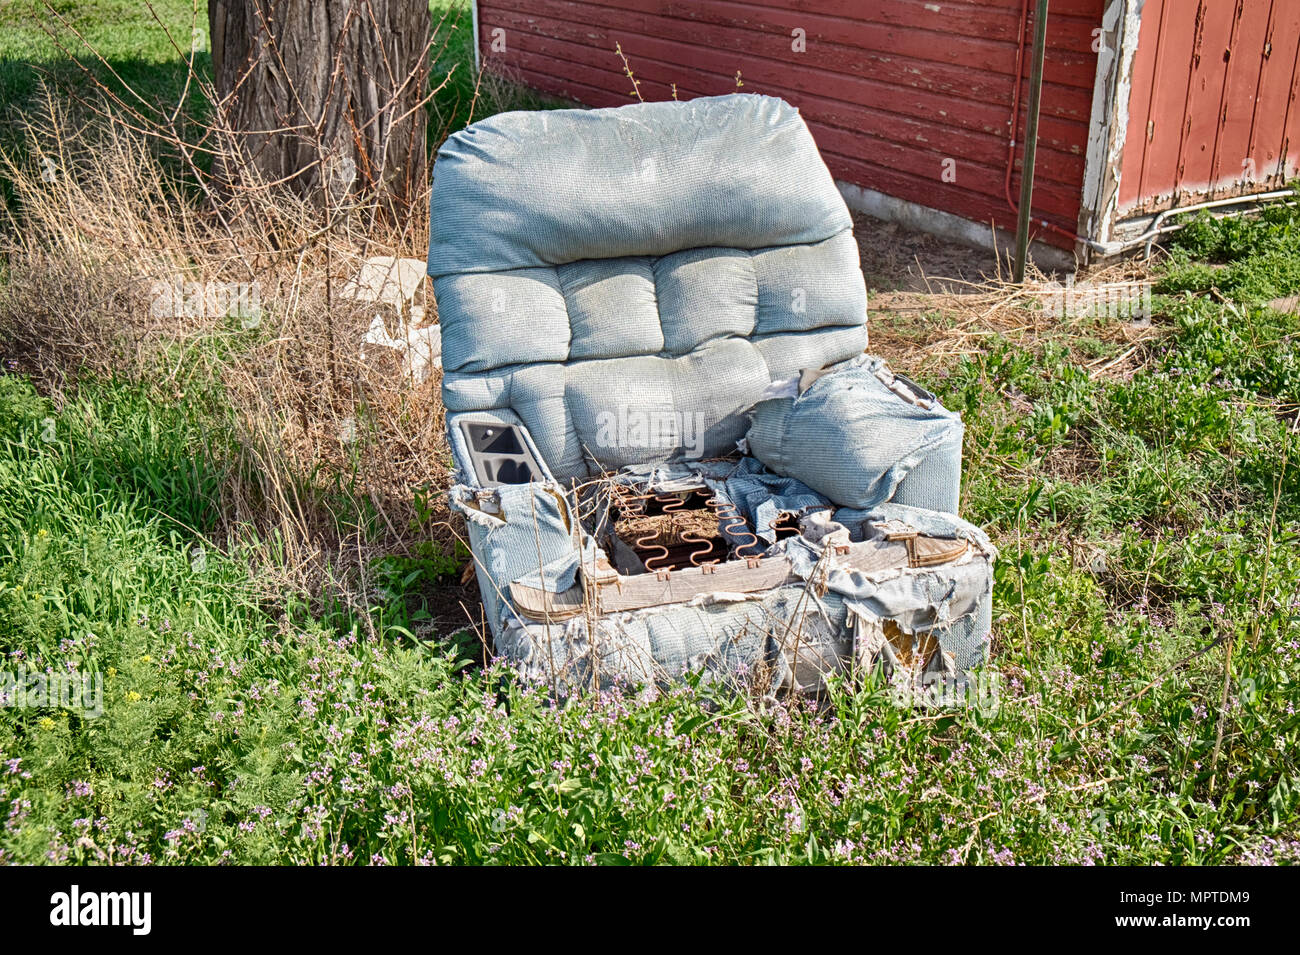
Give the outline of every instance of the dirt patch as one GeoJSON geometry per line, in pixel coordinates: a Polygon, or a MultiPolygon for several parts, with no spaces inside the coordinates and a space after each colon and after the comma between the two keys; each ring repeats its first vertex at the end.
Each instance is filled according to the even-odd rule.
{"type": "Polygon", "coordinates": [[[855,235],[859,245],[862,268],[868,289],[876,296],[903,293],[961,292],[968,283],[978,283],[997,276],[998,262],[992,252],[974,248],[860,213],[853,213],[855,235]]]}
{"type": "Polygon", "coordinates": [[[1104,297],[1109,291],[1131,296],[1150,284],[1149,267],[1137,258],[1080,269],[1073,277],[1043,273],[1030,264],[1024,285],[1009,284],[1010,265],[992,253],[858,213],[853,218],[869,293],[868,314],[870,349],[907,373],[935,373],[964,356],[981,353],[998,337],[1031,346],[1052,338],[1064,343],[1076,361],[1098,377],[1122,377],[1133,372],[1143,359],[1146,343],[1163,333],[1148,315],[1088,305],[1088,289],[1104,297]]]}

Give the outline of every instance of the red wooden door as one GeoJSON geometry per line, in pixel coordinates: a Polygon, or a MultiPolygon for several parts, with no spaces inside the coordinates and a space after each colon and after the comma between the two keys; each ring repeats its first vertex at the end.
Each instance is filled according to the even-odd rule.
{"type": "Polygon", "coordinates": [[[1300,45],[1300,3],[1295,0],[1147,0],[1142,15],[1138,47],[1134,64],[1119,196],[1120,214],[1258,191],[1278,186],[1296,174],[1300,155],[1300,110],[1296,102],[1300,45]]]}

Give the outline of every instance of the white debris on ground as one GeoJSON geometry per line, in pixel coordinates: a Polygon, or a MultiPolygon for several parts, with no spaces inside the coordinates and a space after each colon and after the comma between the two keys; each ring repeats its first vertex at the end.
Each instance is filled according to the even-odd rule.
{"type": "Polygon", "coordinates": [[[361,356],[363,360],[367,357],[367,347],[390,348],[400,352],[404,373],[412,377],[417,384],[426,381],[432,369],[440,365],[441,347],[441,329],[437,324],[421,328],[412,327],[408,324],[403,335],[399,337],[390,336],[381,315],[375,315],[368,331],[362,340],[361,356]]]}
{"type": "Polygon", "coordinates": [[[358,301],[383,303],[402,311],[411,302],[421,287],[425,277],[425,265],[422,260],[387,256],[377,256],[366,259],[357,275],[347,281],[339,292],[341,297],[358,301]]]}
{"type": "Polygon", "coordinates": [[[417,384],[427,380],[433,368],[440,366],[441,348],[441,328],[437,325],[424,325],[426,311],[424,306],[415,302],[425,280],[425,263],[419,259],[376,256],[366,260],[358,273],[342,287],[340,297],[354,301],[375,303],[380,307],[361,342],[361,359],[366,360],[368,349],[390,349],[399,353],[403,372],[417,384]]]}

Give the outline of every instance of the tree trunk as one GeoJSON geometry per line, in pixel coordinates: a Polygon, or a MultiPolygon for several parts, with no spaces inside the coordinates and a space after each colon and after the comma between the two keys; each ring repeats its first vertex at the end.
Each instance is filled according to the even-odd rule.
{"type": "MultiPolygon", "coordinates": [[[[208,9],[214,78],[220,103],[218,120],[265,182],[282,185],[309,199],[339,202],[351,195],[374,196],[400,213],[426,189],[426,137],[430,16],[427,0],[210,0],[208,9]]],[[[216,169],[219,178],[230,182],[229,170],[216,169]]]]}

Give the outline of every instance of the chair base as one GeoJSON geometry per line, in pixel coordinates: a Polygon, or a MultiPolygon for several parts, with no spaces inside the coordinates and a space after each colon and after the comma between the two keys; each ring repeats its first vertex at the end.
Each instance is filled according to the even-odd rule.
{"type": "Polygon", "coordinates": [[[728,461],[659,468],[648,482],[640,474],[566,490],[553,483],[453,489],[453,503],[468,519],[471,545],[496,652],[525,680],[549,686],[559,695],[591,688],[645,684],[670,685],[692,674],[766,696],[822,695],[832,674],[853,675],[881,668],[911,685],[959,683],[986,658],[991,620],[993,546],[979,529],[947,513],[892,503],[861,511],[806,501],[801,521],[782,508],[795,499],[760,472],[779,516],[770,520],[771,541],[752,532],[762,521],[739,521],[742,462],[728,461]],[[650,536],[651,514],[609,516],[627,501],[628,488],[668,510],[668,524],[686,526],[684,545],[662,530],[650,536]],[[720,547],[685,516],[702,496],[717,512],[720,547]],[[618,537],[625,524],[641,537],[618,537]]]}

